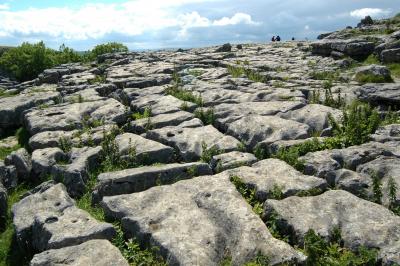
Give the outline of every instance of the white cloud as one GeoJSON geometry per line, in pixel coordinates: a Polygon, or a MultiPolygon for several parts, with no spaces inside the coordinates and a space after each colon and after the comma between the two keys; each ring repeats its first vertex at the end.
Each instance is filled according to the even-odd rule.
{"type": "Polygon", "coordinates": [[[353,17],[359,18],[363,18],[368,15],[372,17],[381,17],[389,15],[391,12],[392,11],[388,9],[386,10],[378,8],[364,8],[360,9],[357,9],[350,12],[350,15],[353,17]]]}
{"type": "Polygon", "coordinates": [[[235,15],[230,18],[226,17],[224,17],[219,20],[214,21],[213,24],[214,25],[218,26],[235,25],[243,23],[244,24],[256,25],[260,25],[261,23],[253,21],[250,15],[242,13],[236,13],[235,15]]]}
{"type": "Polygon", "coordinates": [[[186,4],[202,2],[211,2],[211,0],[137,0],[135,1],[128,1],[121,4],[88,4],[76,9],[66,7],[62,8],[41,8],[43,9],[31,8],[20,11],[0,10],[0,32],[9,35],[23,35],[27,36],[36,35],[42,35],[71,40],[78,40],[97,39],[113,33],[129,36],[136,36],[148,32],[156,31],[170,27],[180,27],[182,37],[187,29],[195,27],[205,27],[244,24],[258,25],[258,23],[253,21],[250,15],[242,13],[234,14],[231,18],[225,17],[214,21],[202,16],[197,12],[185,13],[177,13],[178,7],[186,4]]]}
{"type": "Polygon", "coordinates": [[[5,4],[0,4],[0,11],[3,10],[8,10],[9,9],[9,5],[7,3],[5,4]]]}

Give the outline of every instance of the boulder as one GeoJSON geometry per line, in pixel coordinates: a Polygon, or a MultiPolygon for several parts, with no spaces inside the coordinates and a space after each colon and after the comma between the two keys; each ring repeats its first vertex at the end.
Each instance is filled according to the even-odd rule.
{"type": "Polygon", "coordinates": [[[213,174],[210,168],[206,163],[188,163],[184,164],[171,164],[156,166],[148,166],[100,174],[97,179],[98,181],[96,186],[92,195],[94,202],[98,202],[104,197],[131,193],[143,191],[155,186],[160,185],[172,184],[180,180],[192,178],[196,176],[207,175],[213,174]]]}
{"type": "Polygon", "coordinates": [[[143,192],[103,198],[101,205],[105,209],[106,216],[117,219],[122,219],[122,227],[128,237],[136,237],[141,244],[151,243],[159,247],[159,253],[165,258],[168,265],[219,265],[228,255],[232,260],[233,265],[241,265],[251,260],[258,254],[266,255],[270,260],[271,266],[283,263],[302,263],[306,257],[285,243],[272,237],[265,225],[226,177],[204,176],[178,182],[172,185],[155,187],[143,192]]]}
{"type": "Polygon", "coordinates": [[[8,204],[8,200],[7,191],[6,189],[0,181],[0,228],[2,228],[5,226],[7,217],[8,204]]]}
{"type": "Polygon", "coordinates": [[[388,125],[380,127],[379,127],[371,137],[371,140],[378,142],[384,143],[390,141],[396,141],[396,142],[400,141],[400,124],[390,124],[392,125],[388,125]]]}
{"type": "Polygon", "coordinates": [[[229,43],[225,43],[227,44],[224,44],[220,47],[215,50],[215,52],[219,53],[222,52],[231,52],[232,48],[232,45],[229,43]]]}
{"type": "Polygon", "coordinates": [[[400,263],[400,233],[400,218],[384,207],[379,205],[359,198],[347,192],[340,190],[330,190],[321,195],[312,197],[291,197],[280,201],[276,200],[267,200],[264,205],[263,219],[269,219],[273,214],[282,232],[292,232],[293,236],[293,243],[303,245],[305,234],[311,229],[324,238],[328,240],[332,239],[334,231],[339,230],[344,246],[352,250],[356,250],[361,246],[379,249],[379,256],[382,260],[384,265],[392,265],[400,263]]]}
{"type": "Polygon", "coordinates": [[[62,161],[64,162],[68,160],[69,159],[67,155],[61,149],[57,147],[58,148],[51,148],[41,149],[35,150],[32,154],[32,173],[37,176],[41,177],[45,177],[51,174],[53,166],[62,161]]]}
{"type": "Polygon", "coordinates": [[[365,66],[355,69],[355,77],[354,75],[355,80],[365,83],[366,82],[362,80],[367,77],[369,81],[370,80],[373,79],[372,83],[379,83],[392,82],[392,79],[390,71],[386,66],[374,65],[375,64],[371,65],[365,66]]]}
{"type": "Polygon", "coordinates": [[[0,183],[2,183],[7,189],[14,188],[18,185],[17,169],[13,165],[9,166],[6,166],[1,160],[0,163],[0,183]]]}
{"type": "Polygon", "coordinates": [[[129,265],[120,252],[120,251],[107,240],[90,240],[79,245],[67,247],[59,249],[52,249],[35,255],[31,261],[30,266],[66,265],[77,266],[87,266],[91,265],[102,266],[107,266],[111,265],[116,266],[127,266],[129,265]]]}
{"type": "Polygon", "coordinates": [[[383,50],[380,57],[382,62],[387,64],[390,63],[400,63],[400,48],[396,48],[398,49],[391,49],[383,50]]]}

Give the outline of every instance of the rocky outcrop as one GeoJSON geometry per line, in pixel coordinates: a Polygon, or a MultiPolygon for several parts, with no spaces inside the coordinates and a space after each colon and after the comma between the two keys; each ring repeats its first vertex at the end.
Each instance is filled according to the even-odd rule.
{"type": "Polygon", "coordinates": [[[398,264],[400,260],[398,253],[400,242],[400,233],[398,229],[400,225],[400,218],[387,209],[379,205],[361,199],[347,192],[339,190],[330,190],[319,196],[311,197],[291,197],[281,201],[273,200],[267,200],[264,205],[264,218],[268,219],[272,214],[281,226],[281,230],[287,232],[291,232],[293,236],[292,242],[299,244],[303,243],[305,234],[311,229],[326,239],[331,239],[335,230],[339,230],[344,246],[356,251],[361,246],[379,249],[379,257],[382,259],[383,265],[389,265],[398,264]]]}
{"type": "Polygon", "coordinates": [[[101,205],[105,210],[107,216],[122,220],[123,229],[130,236],[134,236],[143,243],[151,243],[160,247],[159,251],[169,265],[186,265],[190,264],[213,265],[219,265],[224,258],[224,254],[230,254],[233,263],[239,265],[251,260],[259,253],[267,255],[272,265],[287,262],[302,262],[306,257],[285,243],[272,237],[265,225],[254,213],[227,178],[206,176],[179,182],[170,186],[155,187],[144,192],[104,198],[101,205]]]}
{"type": "Polygon", "coordinates": [[[366,57],[374,52],[375,45],[371,42],[360,39],[350,39],[346,40],[340,39],[326,39],[324,40],[318,41],[311,44],[313,54],[325,56],[330,56],[336,53],[336,57],[341,54],[343,58],[346,55],[355,58],[366,57]]]}

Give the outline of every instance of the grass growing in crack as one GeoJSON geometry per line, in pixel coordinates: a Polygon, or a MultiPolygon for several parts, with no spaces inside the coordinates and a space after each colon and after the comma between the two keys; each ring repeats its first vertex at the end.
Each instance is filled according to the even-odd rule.
{"type": "Polygon", "coordinates": [[[263,208],[262,210],[263,203],[257,200],[256,197],[256,192],[254,188],[249,188],[243,181],[239,176],[233,175],[231,177],[230,175],[230,180],[234,185],[238,191],[245,199],[248,203],[248,204],[252,206],[253,210],[256,214],[260,216],[262,213],[263,208]]]}
{"type": "Polygon", "coordinates": [[[223,152],[216,147],[217,146],[213,146],[209,148],[205,142],[202,142],[202,154],[200,159],[204,162],[209,163],[211,162],[213,156],[217,155],[222,153],[223,152]]]}
{"type": "Polygon", "coordinates": [[[213,107],[206,110],[202,109],[204,108],[200,108],[196,110],[194,114],[195,114],[195,117],[200,119],[205,125],[212,125],[214,124],[216,119],[215,116],[213,107]]]}
{"type": "Polygon", "coordinates": [[[383,197],[382,188],[382,183],[381,179],[376,172],[371,172],[370,175],[372,179],[373,182],[372,187],[373,192],[372,201],[376,203],[381,204],[382,202],[382,195],[383,197]]]}
{"type": "Polygon", "coordinates": [[[132,114],[132,118],[135,120],[143,119],[146,118],[150,118],[152,116],[152,112],[151,107],[145,107],[144,111],[142,112],[136,112],[132,114]]]}
{"type": "Polygon", "coordinates": [[[389,209],[395,213],[396,215],[400,216],[400,205],[399,207],[397,203],[396,205],[397,197],[397,188],[398,190],[397,184],[393,178],[394,177],[389,177],[387,187],[389,202],[389,209]]]}
{"type": "Polygon", "coordinates": [[[355,76],[355,80],[360,83],[362,84],[371,83],[392,83],[393,81],[393,79],[391,77],[385,76],[376,75],[363,73],[357,73],[355,76]]]}
{"type": "Polygon", "coordinates": [[[326,80],[335,81],[339,79],[339,77],[340,73],[337,71],[314,71],[310,73],[310,75],[311,79],[320,80],[326,80]]]}
{"type": "Polygon", "coordinates": [[[4,160],[6,157],[14,151],[18,150],[20,147],[20,145],[15,145],[17,146],[9,147],[0,147],[0,161],[4,160]]]}
{"type": "Polygon", "coordinates": [[[181,100],[185,102],[191,102],[196,104],[201,107],[203,106],[203,100],[201,96],[202,95],[195,95],[192,91],[188,90],[182,88],[182,81],[179,75],[176,70],[175,70],[172,75],[172,83],[170,87],[165,90],[165,93],[181,100]]]}
{"type": "Polygon", "coordinates": [[[259,82],[264,83],[266,80],[265,76],[264,76],[257,71],[250,68],[248,62],[242,62],[238,61],[236,62],[237,66],[232,65],[228,65],[227,68],[228,73],[234,78],[238,78],[244,75],[245,76],[250,80],[255,82],[259,82]]]}
{"type": "Polygon", "coordinates": [[[88,83],[92,85],[97,84],[101,84],[106,83],[106,77],[103,75],[95,75],[97,76],[93,79],[88,80],[88,83]]]}
{"type": "Polygon", "coordinates": [[[337,97],[334,97],[331,88],[331,83],[330,83],[326,81],[323,86],[324,88],[325,96],[323,100],[321,100],[321,94],[319,90],[313,90],[309,102],[312,104],[320,104],[331,107],[336,108],[343,108],[345,105],[345,100],[342,96],[341,94],[341,90],[339,89],[337,97]]]}
{"type": "Polygon", "coordinates": [[[304,252],[308,257],[305,265],[315,266],[313,265],[333,265],[350,265],[354,266],[363,265],[377,265],[378,261],[377,257],[379,252],[375,249],[368,249],[362,246],[358,248],[358,250],[354,252],[342,246],[342,241],[340,234],[340,230],[338,236],[334,237],[330,243],[326,241],[312,230],[309,230],[306,234],[304,240],[304,252]]]}

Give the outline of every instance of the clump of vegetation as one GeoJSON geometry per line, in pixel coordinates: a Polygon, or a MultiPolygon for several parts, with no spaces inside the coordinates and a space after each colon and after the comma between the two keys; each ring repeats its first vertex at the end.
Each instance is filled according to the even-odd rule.
{"type": "Polygon", "coordinates": [[[249,66],[249,62],[247,61],[243,62],[237,61],[236,64],[237,66],[232,65],[228,65],[227,68],[229,74],[234,78],[238,78],[244,75],[245,76],[250,80],[254,81],[255,82],[260,82],[264,83],[267,79],[257,71],[250,68],[249,66]]]}
{"type": "Polygon", "coordinates": [[[148,106],[147,108],[146,106],[143,112],[136,112],[132,114],[132,118],[135,120],[143,119],[146,118],[150,118],[152,116],[152,112],[151,107],[148,106]]]}
{"type": "Polygon", "coordinates": [[[360,83],[362,84],[371,83],[389,83],[393,82],[393,79],[389,76],[385,76],[377,75],[362,73],[357,73],[355,76],[355,80],[360,83]]]}
{"type": "Polygon", "coordinates": [[[263,203],[256,199],[256,190],[253,188],[249,188],[243,181],[239,176],[233,175],[231,177],[230,175],[230,180],[235,186],[238,191],[253,208],[253,210],[257,215],[261,216],[263,208],[263,203]]]}
{"type": "Polygon", "coordinates": [[[216,146],[213,146],[209,148],[205,142],[202,142],[202,150],[201,161],[209,163],[211,162],[213,156],[217,155],[222,153],[221,149],[220,151],[216,146]]]}
{"type": "MultiPolygon", "coordinates": [[[[266,266],[270,265],[270,260],[267,256],[263,255],[260,253],[258,253],[256,257],[251,261],[244,264],[242,265],[245,266],[266,266]]],[[[232,259],[233,258],[230,257],[226,258],[222,261],[221,260],[220,266],[232,266],[232,259]]]]}
{"type": "Polygon", "coordinates": [[[309,100],[311,104],[320,104],[334,108],[343,108],[345,105],[345,99],[342,97],[340,89],[336,98],[335,96],[334,98],[331,88],[332,83],[330,81],[326,81],[328,82],[324,83],[324,87],[325,95],[323,100],[321,100],[321,95],[319,90],[314,90],[311,95],[310,100],[309,100]]]}
{"type": "Polygon", "coordinates": [[[185,102],[191,102],[196,104],[201,107],[203,106],[203,100],[201,96],[202,95],[195,95],[192,91],[188,90],[182,88],[182,81],[179,75],[176,70],[173,72],[172,79],[172,85],[168,88],[165,90],[166,94],[171,95],[185,102]]]}
{"type": "Polygon", "coordinates": [[[343,247],[341,238],[339,230],[339,235],[333,238],[331,243],[329,243],[311,229],[306,233],[304,240],[304,252],[308,257],[305,265],[355,265],[377,265],[378,261],[377,257],[379,252],[375,249],[368,249],[364,247],[359,247],[357,251],[354,252],[344,247],[343,247]]]}
{"type": "Polygon", "coordinates": [[[0,98],[11,97],[16,95],[18,93],[14,91],[11,92],[3,88],[0,88],[0,98]]]}
{"type": "Polygon", "coordinates": [[[394,177],[389,177],[387,187],[389,202],[389,209],[393,211],[395,214],[400,216],[400,206],[398,206],[397,201],[397,189],[398,189],[396,181],[392,178],[394,177]]]}
{"type": "Polygon", "coordinates": [[[212,108],[210,108],[206,110],[202,109],[204,108],[200,108],[196,110],[194,114],[195,114],[195,117],[200,119],[205,125],[212,125],[214,124],[216,119],[214,113],[214,109],[212,108]]]}
{"type": "Polygon", "coordinates": [[[382,188],[382,183],[381,179],[376,172],[371,172],[370,175],[372,179],[373,183],[372,185],[373,195],[373,199],[372,197],[373,202],[377,203],[378,204],[382,204],[382,195],[383,197],[382,188]]]}
{"type": "Polygon", "coordinates": [[[329,80],[334,81],[339,79],[339,77],[340,73],[337,71],[314,71],[310,73],[310,77],[313,79],[318,80],[329,80]]]}
{"type": "Polygon", "coordinates": [[[97,84],[101,84],[106,83],[106,76],[102,75],[96,75],[96,77],[94,79],[88,80],[88,83],[92,85],[97,84]]]}
{"type": "Polygon", "coordinates": [[[64,45],[60,46],[59,50],[55,50],[47,47],[43,42],[33,44],[26,42],[17,47],[8,49],[0,56],[0,67],[14,76],[17,80],[22,81],[32,80],[45,70],[61,64],[79,62],[86,62],[94,60],[101,54],[115,52],[123,52],[128,51],[127,47],[119,43],[111,43],[96,45],[91,51],[81,54],[64,45]]]}
{"type": "Polygon", "coordinates": [[[332,127],[333,133],[335,137],[341,139],[344,146],[359,145],[368,141],[370,137],[370,135],[374,133],[381,123],[380,117],[376,109],[372,107],[368,104],[355,101],[351,104],[343,111],[343,115],[341,120],[339,124],[330,114],[329,120],[332,127]]]}

